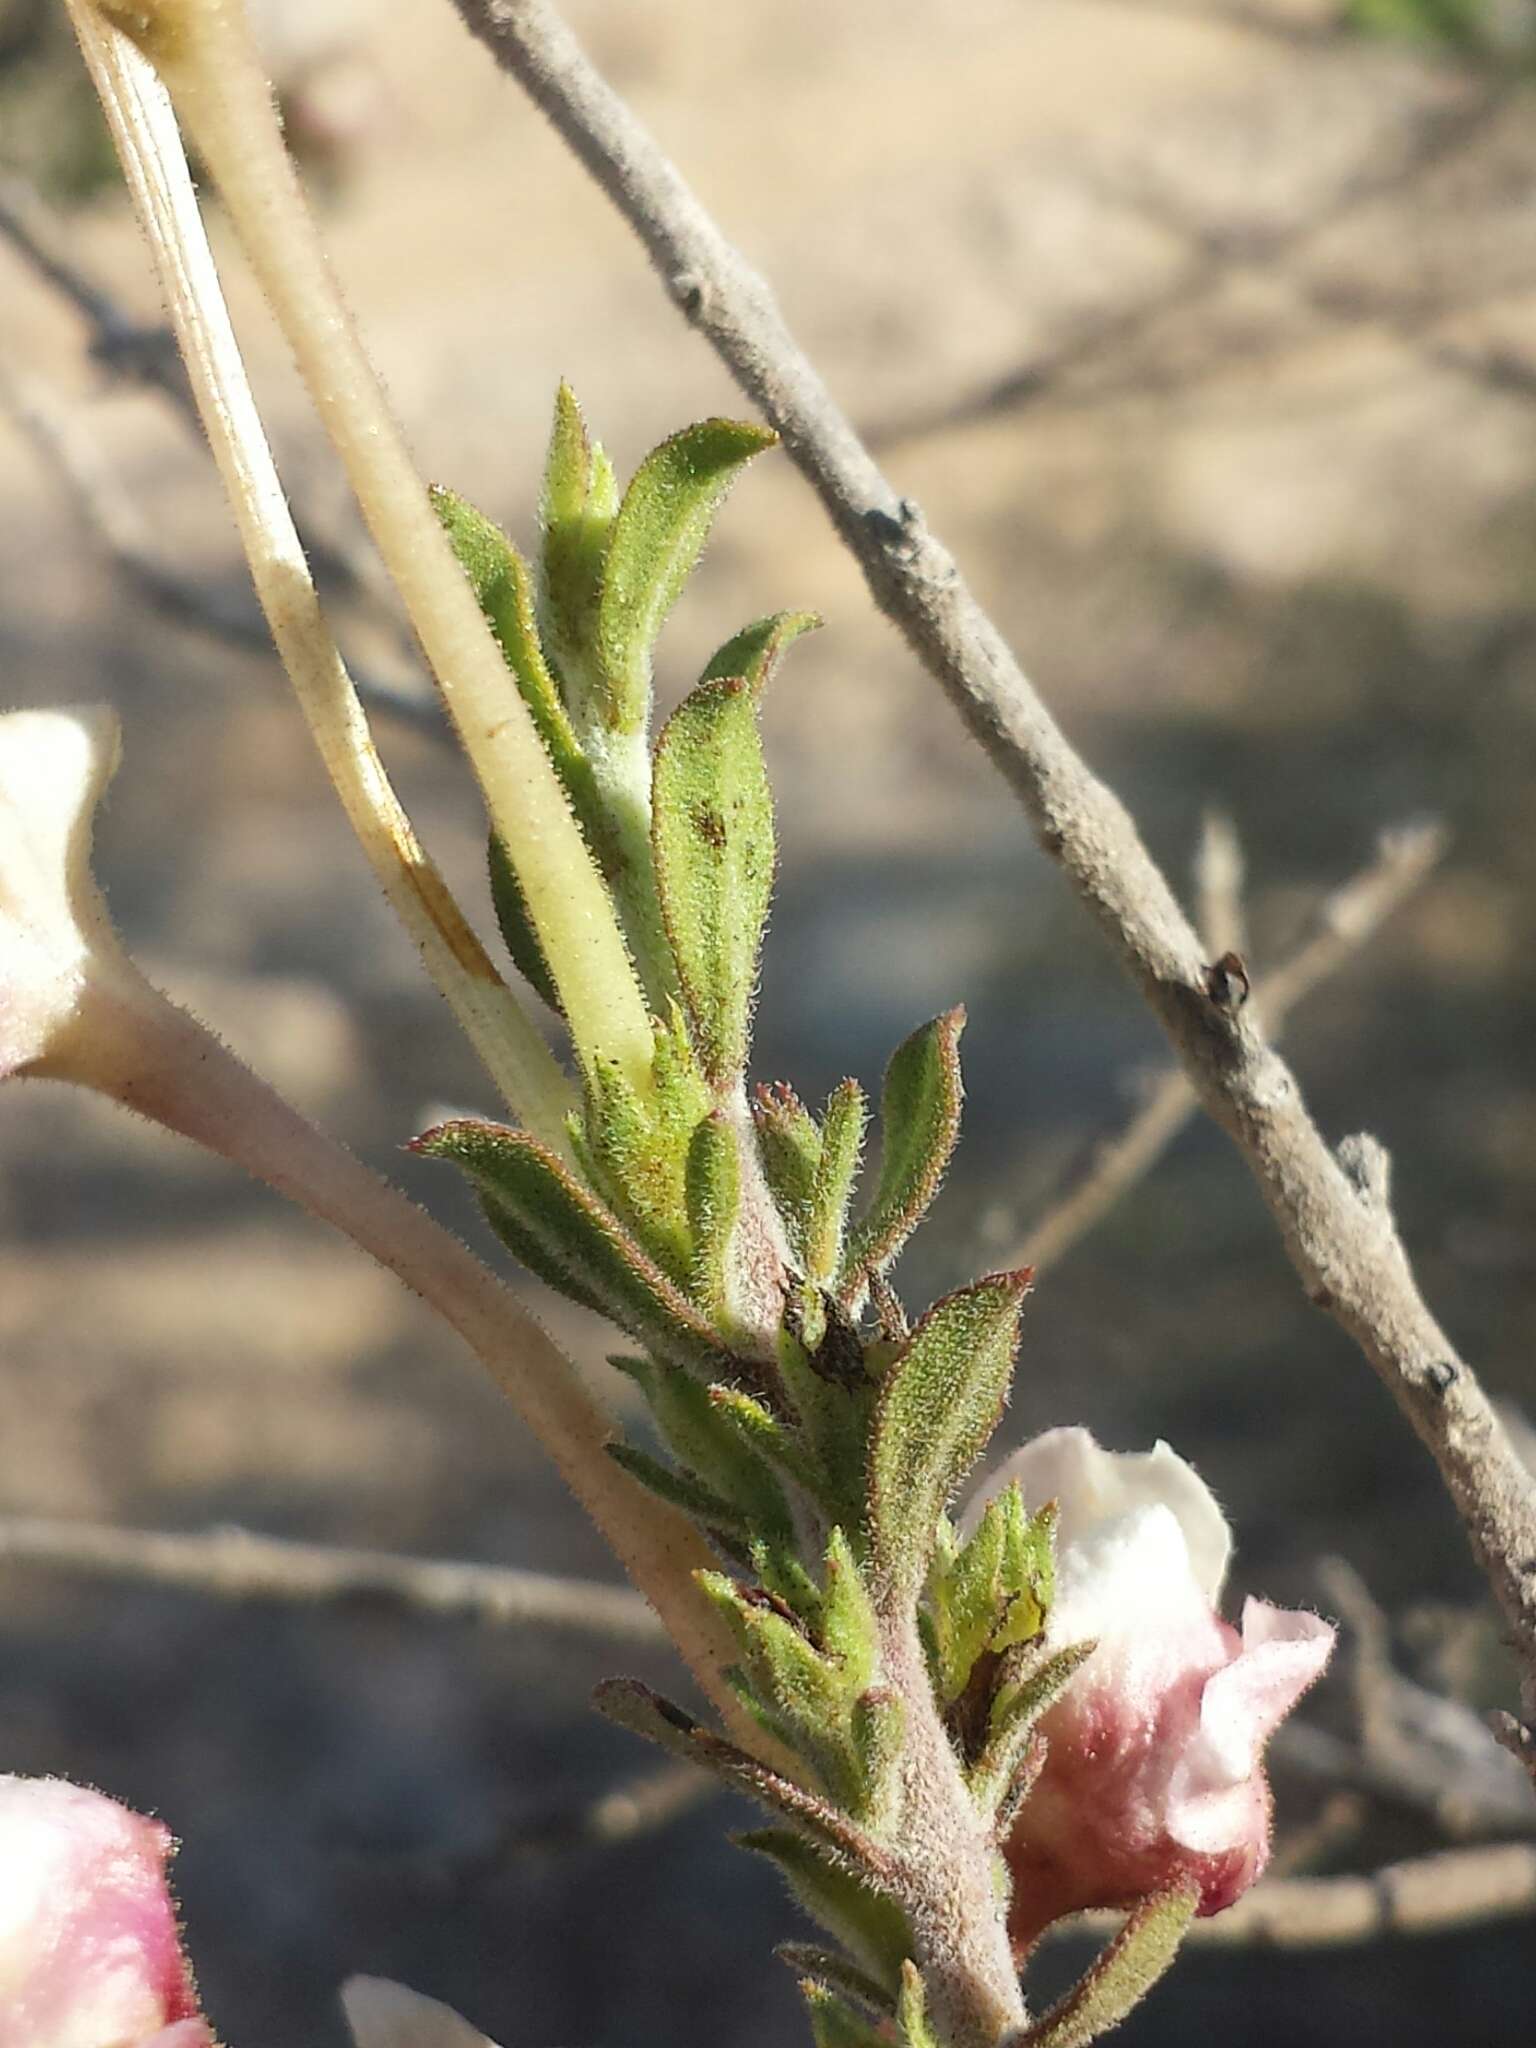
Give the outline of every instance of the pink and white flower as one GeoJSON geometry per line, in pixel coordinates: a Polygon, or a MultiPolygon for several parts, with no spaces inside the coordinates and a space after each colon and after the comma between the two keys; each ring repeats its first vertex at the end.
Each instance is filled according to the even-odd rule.
{"type": "Polygon", "coordinates": [[[1214,1914],[1238,1898],[1265,1868],[1270,1848],[1270,1794],[1262,1763],[1264,1744],[1327,1664],[1335,1631],[1318,1617],[1247,1599],[1239,1630],[1221,1619],[1217,1606],[1230,1552],[1230,1531],[1215,1499],[1199,1476],[1164,1443],[1140,1455],[1105,1452],[1086,1429],[1063,1427],[1033,1440],[990,1476],[976,1505],[1017,1479],[1032,1509],[1055,1499],[1059,1510],[1055,1596],[1047,1631],[1056,1647],[1091,1639],[1098,1645],[1040,1724],[1049,1749],[1040,1779],[1021,1811],[1005,1851],[1013,1882],[1009,1933],[1022,1953],[1054,1919],[1089,1907],[1126,1906],[1174,1884],[1198,1887],[1200,1915],[1214,1914]]]}
{"type": "Polygon", "coordinates": [[[57,1779],[0,1778],[0,2048],[214,2048],[213,2036],[201,2017],[166,1877],[173,1839],[161,1823],[137,1815],[101,1794],[57,1779]]]}

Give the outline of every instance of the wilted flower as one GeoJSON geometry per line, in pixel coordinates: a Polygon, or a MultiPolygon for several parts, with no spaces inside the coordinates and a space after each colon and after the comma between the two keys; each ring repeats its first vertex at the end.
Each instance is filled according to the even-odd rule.
{"type": "Polygon", "coordinates": [[[213,2048],[213,2036],[200,2017],[165,1872],[173,1846],[168,1830],[98,1793],[60,1780],[0,1777],[0,2048],[213,2048]]]}
{"type": "Polygon", "coordinates": [[[1328,1662],[1334,1631],[1318,1617],[1247,1600],[1240,1631],[1223,1621],[1216,1609],[1231,1545],[1221,1508],[1196,1473],[1163,1442],[1146,1454],[1108,1453],[1081,1427],[1048,1431],[1010,1458],[987,1482],[986,1496],[1017,1479],[1029,1504],[1059,1503],[1056,1591],[1048,1632],[1057,1646],[1092,1638],[1099,1645],[1040,1723],[1048,1748],[1044,1769],[1005,1848],[1014,1884],[1009,1933],[1022,1951],[1056,1918],[1090,1907],[1125,1906],[1171,1885],[1195,1885],[1202,1916],[1232,1903],[1264,1870],[1270,1846],[1270,1794],[1261,1761],[1265,1742],[1328,1662]]]}

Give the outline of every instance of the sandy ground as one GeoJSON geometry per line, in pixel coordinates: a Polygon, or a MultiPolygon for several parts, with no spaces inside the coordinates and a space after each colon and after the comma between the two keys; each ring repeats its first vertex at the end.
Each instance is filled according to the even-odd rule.
{"type": "MultiPolygon", "coordinates": [[[[791,321],[1181,877],[1208,802],[1233,811],[1251,855],[1254,960],[1271,959],[1385,823],[1429,808],[1456,833],[1443,874],[1296,1023],[1293,1052],[1327,1129],[1377,1129],[1397,1153],[1400,1208],[1435,1302],[1500,1395],[1532,1406],[1534,653],[1529,591],[1536,461],[1536,132],[1529,93],[1385,45],[1314,45],[1159,6],[1091,0],[785,0],[770,9],[585,0],[576,24],[778,290],[791,321]]],[[[236,2045],[340,2042],[331,1990],[349,1967],[407,1975],[511,2042],[778,2041],[799,2022],[769,1946],[793,1931],[771,1878],[719,1843],[722,1805],[622,1851],[554,1851],[537,1826],[644,1763],[582,1705],[609,1658],[357,1612],[230,1611],[8,1572],[0,1759],[94,1778],[172,1819],[210,2008],[236,2045]]],[[[220,1169],[93,1103],[38,1088],[0,1102],[0,1508],[192,1527],[229,1518],[276,1531],[605,1573],[598,1543],[450,1339],[358,1257],[220,1169]]],[[[873,610],[788,463],[767,458],[744,483],[665,642],[665,698],[748,615],[812,605],[828,623],[790,662],[766,712],[784,855],[759,1031],[758,1071],[821,1092],[846,1071],[874,1080],[896,1038],[937,1007],[969,1005],[970,1142],[904,1286],[914,1301],[1006,1257],[1084,1143],[1114,1125],[1157,1043],[987,765],[873,610]]],[[[125,590],[32,446],[0,418],[0,652],[8,701],[112,700],[125,720],[126,763],[101,830],[99,868],[135,950],[292,1097],[466,1228],[466,1206],[398,1147],[438,1104],[487,1104],[485,1089],[371,890],[269,660],[218,648],[125,590]]],[[[737,403],[579,170],[435,0],[408,0],[353,28],[366,119],[324,201],[333,256],[424,467],[527,534],[553,383],[570,376],[622,468],[682,420],[737,403]]],[[[1036,1295],[1010,1430],[1081,1418],[1127,1446],[1163,1433],[1197,1457],[1233,1509],[1247,1584],[1308,1601],[1319,1553],[1348,1554],[1390,1610],[1477,1590],[1434,1479],[1348,1347],[1302,1303],[1238,1166],[1198,1130],[1036,1295]]],[[[1474,1996],[1480,2045],[1529,2038],[1530,1929],[1315,1961],[1190,1962],[1122,2038],[1147,2043],[1240,2028],[1255,2048],[1453,2039],[1474,1996]]],[[[177,565],[238,599],[234,545],[200,454],[152,396],[116,388],[85,360],[76,319],[0,248],[5,359],[62,405],[177,565]]],[[[230,289],[293,489],[316,524],[351,539],[346,502],[236,264],[230,289]]],[[[479,908],[478,830],[462,774],[432,739],[388,731],[390,761],[433,849],[479,908]]],[[[70,217],[73,256],[135,309],[152,308],[140,245],[107,195],[70,217]]],[[[1342,1861],[1427,1846],[1421,1822],[1380,1812],[1342,1861]]],[[[378,620],[348,615],[349,642],[378,665],[401,661],[378,620]]],[[[602,1332],[556,1306],[559,1331],[601,1378],[602,1332]]],[[[1281,1785],[1283,1817],[1305,1819],[1316,1788],[1281,1785]]]]}

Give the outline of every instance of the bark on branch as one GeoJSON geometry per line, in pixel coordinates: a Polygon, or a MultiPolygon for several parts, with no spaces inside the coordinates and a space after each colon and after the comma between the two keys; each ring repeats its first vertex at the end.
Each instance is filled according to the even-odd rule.
{"type": "Polygon", "coordinates": [[[603,80],[547,0],[453,0],[466,24],[531,96],[641,239],[672,298],[776,429],[863,570],[875,600],[903,633],[1020,797],[1043,849],[1062,867],[1163,1026],[1200,1100],[1245,1156],[1307,1292],[1359,1345],[1436,1461],[1506,1621],[1520,1665],[1524,1718],[1536,1723],[1536,1482],[1521,1463],[1478,1381],[1423,1302],[1388,1208],[1355,1185],[1309,1115],[1295,1078],[1221,976],[1209,980],[1199,938],[1119,800],[1074,750],[918,508],[886,479],[784,323],[768,286],[731,245],[640,121],[603,80]]]}

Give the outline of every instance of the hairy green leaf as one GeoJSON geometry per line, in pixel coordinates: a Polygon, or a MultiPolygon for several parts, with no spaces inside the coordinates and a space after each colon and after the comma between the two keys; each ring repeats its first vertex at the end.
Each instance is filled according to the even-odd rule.
{"type": "Polygon", "coordinates": [[[965,1690],[977,1661],[986,1650],[998,1654],[1037,1638],[1049,1609],[1053,1575],[1052,1540],[1055,1517],[1050,1507],[1031,1519],[1016,1482],[990,1501],[972,1537],[961,1547],[945,1525],[932,1576],[928,1614],[934,1658],[935,1684],[944,1705],[951,1705],[965,1690]]]}
{"type": "Polygon", "coordinates": [[[564,1014],[561,999],[536,932],[526,898],[500,836],[493,831],[488,836],[488,871],[494,912],[507,952],[514,965],[544,1002],[558,1014],[564,1014]]]}
{"type": "Polygon", "coordinates": [[[726,642],[709,661],[700,679],[704,682],[737,677],[747,682],[754,696],[759,698],[783,653],[794,640],[823,624],[818,614],[782,612],[753,622],[726,642]]]}
{"type": "Polygon", "coordinates": [[[593,723],[594,700],[603,696],[596,649],[598,615],[603,567],[619,502],[612,467],[601,447],[592,440],[571,389],[562,382],[558,390],[540,505],[543,538],[537,610],[541,636],[562,687],[566,707],[583,727],[593,723]]]}
{"type": "Polygon", "coordinates": [[[800,1988],[808,2009],[814,2048],[891,2048],[886,2029],[865,2016],[829,1986],[812,1977],[801,1980],[800,1988]]]}
{"type": "Polygon", "coordinates": [[[897,2019],[900,2048],[941,2048],[927,2018],[925,1988],[916,1964],[909,1959],[903,1963],[901,1992],[898,2002],[897,2019]]]}
{"type": "Polygon", "coordinates": [[[751,1538],[747,1515],[691,1475],[665,1463],[629,1442],[617,1438],[603,1446],[611,1460],[657,1496],[715,1533],[734,1539],[732,1548],[743,1549],[751,1538]]]}
{"type": "Polygon", "coordinates": [[[823,1116],[820,1154],[807,1205],[804,1252],[807,1276],[819,1287],[831,1288],[842,1260],[847,1214],[857,1178],[868,1117],[867,1098],[857,1082],[847,1078],[830,1094],[823,1116]]]}
{"type": "Polygon", "coordinates": [[[821,1134],[815,1120],[789,1085],[779,1083],[754,1089],[752,1109],[764,1177],[781,1216],[795,1257],[803,1262],[811,1199],[821,1155],[821,1134]]]}
{"type": "Polygon", "coordinates": [[[798,1618],[781,1611],[772,1600],[718,1573],[700,1573],[699,1584],[734,1628],[743,1651],[741,1696],[774,1737],[811,1763],[830,1795],[846,1810],[856,1810],[861,1785],[850,1739],[851,1697],[840,1666],[813,1643],[798,1618]]]}
{"type": "Polygon", "coordinates": [[[465,499],[445,487],[433,487],[431,501],[534,720],[542,742],[568,786],[572,770],[585,766],[583,754],[545,659],[538,632],[531,575],[520,554],[503,531],[465,499]]]}
{"type": "Polygon", "coordinates": [[[1120,2023],[1166,1971],[1178,1950],[1198,1905],[1198,1888],[1192,1886],[1156,1893],[1138,1906],[1122,1930],[1079,1981],[1049,2012],[1017,2038],[1018,2048],[1083,2048],[1120,2023]]]}
{"type": "Polygon", "coordinates": [[[859,1795],[853,1811],[882,1838],[888,1838],[895,1826],[900,1807],[902,1748],[907,1725],[905,1706],[898,1695],[885,1687],[870,1687],[856,1700],[851,1717],[852,1746],[858,1765],[859,1795]]]}
{"type": "Polygon", "coordinates": [[[847,1536],[841,1528],[832,1529],[825,1557],[825,1588],[820,1629],[821,1646],[840,1664],[844,1689],[851,1694],[862,1694],[873,1680],[878,1656],[879,1625],[875,1609],[847,1536]]]}
{"type": "Polygon", "coordinates": [[[1002,1609],[1002,1570],[1006,1529],[1006,1510],[1000,1498],[990,1503],[973,1537],[956,1552],[941,1540],[935,1564],[928,1615],[935,1668],[935,1687],[942,1705],[949,1707],[965,1690],[973,1668],[998,1625],[1002,1609]]]}
{"type": "Polygon", "coordinates": [[[615,1063],[595,1062],[590,1074],[579,1151],[595,1185],[670,1277],[687,1289],[694,1276],[694,1238],[688,1210],[687,1178],[689,1150],[696,1130],[710,1110],[710,1097],[689,1043],[685,1023],[675,1003],[670,1006],[668,1023],[656,1025],[651,1092],[643,1101],[615,1063]]]}
{"type": "Polygon", "coordinates": [[[610,1362],[633,1378],[641,1388],[668,1448],[694,1478],[740,1513],[744,1529],[773,1546],[790,1547],[793,1541],[793,1519],[781,1484],[754,1444],[742,1436],[718,1398],[729,1390],[706,1386],[683,1368],[653,1360],[613,1357],[610,1362]]]}
{"type": "Polygon", "coordinates": [[[855,1962],[872,1977],[892,2006],[899,1989],[901,1963],[910,1954],[911,1938],[904,1913],[893,1899],[871,1888],[866,1881],[824,1855],[802,1835],[783,1828],[765,1828],[738,1835],[738,1844],[772,1860],[785,1878],[796,1901],[822,1927],[844,1944],[855,1962]]]}
{"type": "Polygon", "coordinates": [[[858,1334],[840,1324],[828,1324],[818,1350],[810,1352],[792,1328],[783,1328],[776,1341],[775,1356],[779,1378],[821,1482],[821,1496],[832,1519],[851,1532],[861,1530],[864,1519],[865,1473],[868,1428],[876,1397],[876,1384],[864,1374],[858,1334]],[[835,1360],[829,1355],[839,1346],[842,1354],[835,1360]]]}
{"type": "Polygon", "coordinates": [[[885,1374],[877,1407],[869,1461],[870,1524],[876,1560],[892,1593],[914,1597],[926,1578],[943,1508],[988,1440],[1000,1416],[1011,1375],[1021,1304],[1031,1277],[1027,1271],[994,1275],[941,1300],[929,1311],[885,1374]]]}
{"type": "Polygon", "coordinates": [[[873,2014],[890,2015],[894,2010],[894,1995],[884,1989],[879,1982],[844,1953],[811,1943],[787,1942],[775,1946],[774,1955],[793,1970],[798,1979],[808,1979],[843,1994],[857,2006],[865,2007],[873,2014]]]}
{"type": "Polygon", "coordinates": [[[595,1308],[675,1361],[719,1368],[720,1341],[683,1294],[554,1153],[526,1133],[480,1119],[456,1119],[433,1128],[412,1142],[412,1150],[457,1164],[475,1183],[491,1225],[529,1269],[571,1298],[595,1308]]]}
{"type": "Polygon", "coordinates": [[[694,1247],[691,1293],[712,1325],[723,1332],[733,1328],[733,1245],[741,1209],[742,1167],[736,1130],[724,1112],[717,1111],[701,1120],[691,1142],[686,1171],[687,1206],[694,1247]]]}
{"type": "Polygon", "coordinates": [[[772,891],[774,843],[772,800],[750,691],[738,680],[701,685],[678,707],[657,741],[654,772],[652,842],[662,913],[694,1035],[706,1073],[718,1089],[733,1083],[745,1068],[759,953],[772,891]]]}
{"type": "Polygon", "coordinates": [[[959,1006],[915,1031],[894,1053],[885,1074],[881,1108],[881,1159],[877,1188],[871,1208],[852,1234],[843,1266],[844,1290],[858,1298],[869,1272],[882,1272],[891,1264],[937,1194],[958,1135],[962,1090],[957,1046],[966,1016],[959,1006]]]}
{"type": "Polygon", "coordinates": [[[820,1499],[824,1492],[823,1476],[796,1433],[760,1399],[733,1385],[713,1385],[707,1392],[722,1422],[768,1463],[797,1484],[811,1499],[820,1499]]]}
{"type": "Polygon", "coordinates": [[[1026,1755],[1040,1717],[1052,1705],[1096,1646],[1090,1639],[1051,1653],[1037,1648],[1017,1651],[1006,1665],[990,1709],[987,1738],[981,1756],[967,1776],[973,1796],[980,1811],[991,1814],[1008,1795],[1026,1755]]]}
{"type": "Polygon", "coordinates": [[[673,1754],[701,1764],[736,1789],[747,1792],[786,1819],[846,1867],[859,1872],[875,1887],[890,1890],[894,1874],[888,1854],[826,1799],[791,1782],[703,1726],[695,1719],[636,1680],[619,1678],[600,1683],[593,1694],[594,1704],[606,1717],[655,1742],[673,1754]]]}
{"type": "Polygon", "coordinates": [[[652,651],[662,625],[701,552],[720,501],[743,464],[777,439],[770,431],[747,423],[713,419],[685,428],[652,451],[641,464],[626,491],[612,527],[602,573],[596,625],[596,651],[603,692],[599,715],[610,731],[643,732],[649,719],[652,651]]]}

